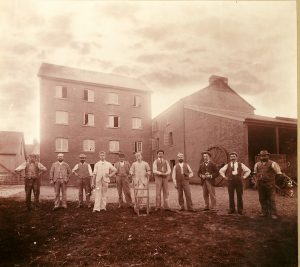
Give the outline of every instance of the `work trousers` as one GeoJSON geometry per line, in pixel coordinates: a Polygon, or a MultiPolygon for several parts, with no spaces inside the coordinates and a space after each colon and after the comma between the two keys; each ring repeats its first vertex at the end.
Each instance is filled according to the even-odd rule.
{"type": "Polygon", "coordinates": [[[89,206],[90,202],[91,188],[90,177],[87,177],[83,178],[79,178],[78,181],[78,188],[79,190],[78,195],[79,201],[79,205],[82,205],[83,203],[83,189],[85,192],[87,206],[88,204],[89,206]]]}
{"type": "Polygon", "coordinates": [[[61,179],[59,179],[54,182],[55,198],[55,208],[58,208],[60,205],[60,191],[62,194],[62,207],[67,207],[67,195],[66,197],[67,191],[67,183],[61,179]]]}
{"type": "Polygon", "coordinates": [[[228,185],[229,203],[229,208],[231,212],[234,212],[235,210],[235,192],[236,190],[237,200],[237,208],[238,212],[242,212],[243,210],[243,185],[242,178],[238,177],[234,177],[230,180],[228,180],[228,185]]]}
{"type": "Polygon", "coordinates": [[[269,184],[258,181],[258,188],[259,200],[261,207],[263,215],[276,215],[277,211],[276,209],[275,196],[276,193],[275,184],[269,184]]]}
{"type": "Polygon", "coordinates": [[[161,208],[161,193],[163,193],[163,205],[164,209],[169,209],[169,197],[168,182],[168,178],[166,175],[165,177],[155,176],[156,190],[156,206],[157,208],[161,208]]]}
{"type": "Polygon", "coordinates": [[[131,206],[132,205],[132,201],[129,184],[128,177],[126,176],[121,176],[117,175],[116,178],[116,182],[119,199],[119,204],[122,205],[123,203],[123,192],[124,194],[126,203],[131,206]]]}
{"type": "Polygon", "coordinates": [[[33,190],[34,197],[34,201],[36,206],[40,205],[39,204],[40,185],[40,179],[38,178],[25,178],[25,186],[26,202],[26,206],[29,211],[31,208],[31,194],[33,190]]]}
{"type": "Polygon", "coordinates": [[[215,209],[216,205],[216,201],[215,188],[209,181],[205,180],[203,182],[202,188],[203,186],[203,195],[205,203],[205,208],[209,208],[209,197],[211,201],[211,208],[214,209],[215,209]]]}
{"type": "Polygon", "coordinates": [[[103,179],[96,181],[95,196],[95,201],[94,205],[93,210],[99,211],[102,210],[106,210],[107,198],[106,194],[107,196],[108,185],[109,183],[103,181],[103,179]]]}
{"type": "Polygon", "coordinates": [[[184,194],[186,199],[187,209],[192,211],[193,207],[191,196],[191,192],[189,182],[190,181],[184,178],[182,178],[176,180],[178,195],[178,199],[181,209],[184,209],[184,201],[183,192],[184,194]]]}

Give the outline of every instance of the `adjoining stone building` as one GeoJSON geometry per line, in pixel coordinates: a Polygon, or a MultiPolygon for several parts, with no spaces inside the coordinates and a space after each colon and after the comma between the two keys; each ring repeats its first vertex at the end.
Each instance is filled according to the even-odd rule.
{"type": "MultiPolygon", "coordinates": [[[[80,153],[86,153],[87,161],[93,165],[99,160],[98,153],[101,149],[107,152],[107,159],[113,163],[118,160],[118,153],[121,151],[125,153],[130,162],[134,160],[133,152],[142,151],[145,161],[151,161],[151,92],[143,83],[138,80],[120,76],[43,63],[40,68],[38,75],[40,79],[40,161],[49,169],[60,151],[65,154],[65,160],[72,167],[78,162],[80,153]]],[[[44,180],[48,177],[45,173],[44,180]]]]}
{"type": "MultiPolygon", "coordinates": [[[[165,150],[165,156],[174,166],[177,153],[182,152],[196,174],[201,156],[201,152],[208,149],[220,155],[214,155],[219,164],[226,163],[225,154],[231,151],[236,151],[239,155],[239,160],[245,163],[252,168],[255,162],[255,158],[261,149],[266,149],[284,163],[287,170],[292,177],[296,177],[297,157],[297,120],[293,119],[278,117],[274,118],[256,115],[254,113],[255,108],[252,106],[228,86],[228,78],[213,75],[209,79],[209,84],[207,87],[181,99],[152,120],[153,154],[154,158],[158,148],[165,150]]],[[[194,181],[198,180],[195,174],[194,181]]]]}

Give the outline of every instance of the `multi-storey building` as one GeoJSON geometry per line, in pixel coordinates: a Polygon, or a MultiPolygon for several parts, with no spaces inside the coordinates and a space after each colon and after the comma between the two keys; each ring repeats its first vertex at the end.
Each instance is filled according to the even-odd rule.
{"type": "Polygon", "coordinates": [[[38,75],[40,79],[40,160],[48,169],[56,159],[57,153],[64,153],[66,162],[72,167],[78,162],[80,153],[86,153],[88,162],[92,164],[98,161],[98,152],[102,150],[107,151],[107,159],[113,163],[118,160],[118,155],[120,151],[125,153],[129,161],[134,161],[134,152],[141,151],[145,160],[151,162],[151,92],[143,83],[138,80],[120,76],[43,63],[40,68],[38,75]]]}

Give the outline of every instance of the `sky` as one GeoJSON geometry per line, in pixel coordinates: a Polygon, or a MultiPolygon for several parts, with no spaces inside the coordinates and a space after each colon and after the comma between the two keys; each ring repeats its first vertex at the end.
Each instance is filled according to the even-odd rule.
{"type": "Polygon", "coordinates": [[[137,78],[144,82],[152,91],[152,116],[154,117],[179,99],[207,86],[211,74],[228,77],[230,87],[256,108],[256,114],[274,117],[274,116],[297,117],[297,58],[296,1],[160,1],[118,2],[71,0],[58,1],[2,0],[0,6],[0,130],[24,132],[25,142],[30,143],[35,139],[39,141],[39,80],[37,75],[40,64],[44,62],[137,78]]]}

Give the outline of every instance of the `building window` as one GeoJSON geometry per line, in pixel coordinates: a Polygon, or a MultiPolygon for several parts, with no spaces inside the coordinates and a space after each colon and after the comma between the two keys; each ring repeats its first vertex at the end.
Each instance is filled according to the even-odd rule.
{"type": "Polygon", "coordinates": [[[166,146],[170,146],[174,144],[173,141],[173,134],[172,132],[168,132],[164,134],[164,145],[166,146]]]}
{"type": "Polygon", "coordinates": [[[142,122],[141,118],[132,118],[132,129],[141,129],[142,127],[142,122]]]}
{"type": "Polygon", "coordinates": [[[68,112],[62,111],[56,111],[56,119],[55,117],[56,124],[62,124],[67,125],[68,123],[68,112]]]}
{"type": "Polygon", "coordinates": [[[85,89],[84,90],[84,95],[83,99],[86,101],[90,102],[94,102],[94,92],[93,90],[85,89]]]}
{"type": "Polygon", "coordinates": [[[83,143],[83,151],[86,152],[95,152],[95,140],[84,140],[83,143]]]}
{"type": "Polygon", "coordinates": [[[89,113],[85,113],[84,116],[84,120],[83,124],[87,126],[94,126],[94,114],[89,113]]]}
{"type": "Polygon", "coordinates": [[[141,96],[139,96],[135,95],[133,98],[133,106],[137,107],[141,106],[141,96]]]}
{"type": "Polygon", "coordinates": [[[173,133],[171,132],[169,132],[168,137],[168,143],[170,146],[173,145],[173,133]]]}
{"type": "Polygon", "coordinates": [[[152,150],[154,151],[159,149],[159,138],[154,138],[156,139],[152,139],[152,150]]]}
{"type": "Polygon", "coordinates": [[[137,141],[135,142],[134,143],[134,150],[135,154],[137,152],[142,152],[142,141],[137,141]]]}
{"type": "Polygon", "coordinates": [[[58,98],[67,98],[67,87],[63,86],[56,86],[55,89],[55,97],[58,98]]]}
{"type": "Polygon", "coordinates": [[[112,116],[114,115],[110,116],[109,115],[108,127],[112,128],[116,128],[120,127],[120,117],[116,116],[112,116]]]}
{"type": "Polygon", "coordinates": [[[109,141],[109,151],[112,152],[119,152],[119,141],[109,141]]]}
{"type": "Polygon", "coordinates": [[[62,138],[56,138],[55,147],[56,145],[56,152],[68,152],[68,139],[62,138]]]}
{"type": "Polygon", "coordinates": [[[152,131],[157,131],[158,129],[158,121],[153,121],[152,124],[152,131]]]}
{"type": "Polygon", "coordinates": [[[108,104],[120,105],[119,104],[119,98],[117,93],[108,93],[108,104]]]}

